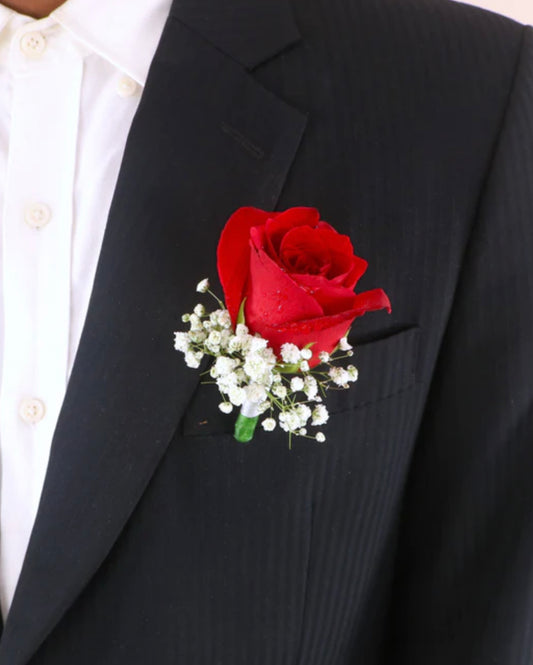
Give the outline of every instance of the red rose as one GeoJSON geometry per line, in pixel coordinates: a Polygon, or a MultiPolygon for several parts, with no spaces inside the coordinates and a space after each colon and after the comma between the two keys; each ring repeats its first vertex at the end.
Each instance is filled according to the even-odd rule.
{"type": "Polygon", "coordinates": [[[289,341],[301,348],[312,342],[313,357],[309,365],[317,365],[320,351],[331,352],[349,329],[354,319],[368,311],[386,308],[391,311],[390,301],[382,289],[375,289],[358,294],[354,293],[356,283],[366,270],[367,261],[354,255],[350,237],[340,234],[327,223],[321,220],[317,209],[309,207],[294,207],[281,212],[269,212],[253,207],[241,207],[230,216],[222,232],[217,251],[218,269],[227,307],[235,326],[242,301],[246,298],[244,311],[246,324],[251,331],[267,339],[277,355],[282,344],[289,341]]]}

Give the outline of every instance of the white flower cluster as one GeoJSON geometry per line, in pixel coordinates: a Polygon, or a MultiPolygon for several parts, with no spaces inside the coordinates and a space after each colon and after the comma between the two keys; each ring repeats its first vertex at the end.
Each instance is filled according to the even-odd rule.
{"type": "MultiPolygon", "coordinates": [[[[208,371],[223,398],[218,408],[225,413],[231,413],[234,407],[241,407],[243,413],[257,415],[269,413],[261,422],[264,431],[272,431],[278,426],[287,433],[314,439],[319,442],[325,441],[325,435],[320,431],[312,435],[308,434],[308,427],[320,427],[328,421],[329,413],[322,400],[328,388],[348,388],[349,384],[357,380],[357,370],[352,364],[345,368],[331,364],[336,354],[321,353],[319,357],[322,364],[312,370],[309,365],[313,353],[309,347],[301,349],[294,344],[286,343],[281,346],[279,360],[268,344],[267,340],[256,334],[251,334],[246,325],[239,322],[234,331],[229,313],[217,298],[220,308],[210,314],[201,303],[195,306],[193,312],[182,316],[182,321],[189,324],[189,331],[174,333],[174,348],[183,353],[186,364],[192,368],[198,368],[206,355],[215,358],[208,371]]],[[[344,357],[352,355],[352,349],[344,337],[339,343],[338,350],[344,352],[344,357]]],[[[204,279],[196,286],[199,293],[210,293],[208,280],[204,279]]]]}

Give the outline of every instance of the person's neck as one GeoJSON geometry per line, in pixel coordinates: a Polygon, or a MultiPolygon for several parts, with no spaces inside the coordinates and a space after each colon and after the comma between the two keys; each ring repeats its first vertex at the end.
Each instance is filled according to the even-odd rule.
{"type": "Polygon", "coordinates": [[[47,16],[56,8],[63,4],[64,0],[2,0],[1,4],[20,13],[30,16],[37,19],[47,16]]]}

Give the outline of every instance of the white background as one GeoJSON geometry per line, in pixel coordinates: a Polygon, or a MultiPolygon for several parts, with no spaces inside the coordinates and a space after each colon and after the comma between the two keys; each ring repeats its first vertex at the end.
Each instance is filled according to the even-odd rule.
{"type": "Polygon", "coordinates": [[[533,24],[533,0],[461,0],[466,4],[474,5],[495,11],[525,23],[533,24]]]}

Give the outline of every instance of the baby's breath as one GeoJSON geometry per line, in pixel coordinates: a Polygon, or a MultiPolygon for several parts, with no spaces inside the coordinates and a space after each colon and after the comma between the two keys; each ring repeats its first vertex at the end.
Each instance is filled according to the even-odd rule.
{"type": "Polygon", "coordinates": [[[210,286],[209,281],[207,278],[202,280],[198,283],[196,288],[197,292],[201,293],[205,293],[209,290],[210,286]]]}
{"type": "Polygon", "coordinates": [[[330,352],[322,351],[318,354],[319,364],[311,367],[313,356],[312,345],[301,348],[291,342],[282,344],[278,359],[266,339],[254,333],[241,321],[234,327],[229,313],[222,302],[210,290],[209,280],[205,279],[197,284],[197,292],[210,294],[217,301],[218,309],[208,312],[202,303],[196,304],[192,311],[181,316],[182,322],[189,324],[189,330],[174,332],[174,348],[184,354],[184,360],[189,367],[198,368],[205,356],[215,359],[204,374],[217,386],[222,398],[218,408],[224,413],[230,414],[235,407],[241,408],[244,415],[268,414],[261,422],[264,432],[270,432],[278,427],[289,434],[289,442],[294,435],[323,442],[327,439],[322,431],[309,433],[309,428],[326,425],[330,414],[323,400],[329,389],[349,388],[349,384],[357,380],[358,372],[354,364],[344,367],[333,363],[353,355],[352,346],[345,336],[340,340],[336,349],[330,352]]]}
{"type": "Polygon", "coordinates": [[[291,391],[295,393],[296,392],[303,391],[304,387],[304,381],[301,377],[297,376],[291,379],[290,386],[291,391]]]}
{"type": "Polygon", "coordinates": [[[280,351],[283,362],[289,364],[294,364],[298,363],[301,358],[301,353],[299,348],[295,344],[289,343],[284,343],[281,347],[280,351]]]}
{"type": "Polygon", "coordinates": [[[312,412],[312,425],[316,426],[320,426],[326,423],[329,417],[329,414],[326,408],[323,404],[319,404],[315,406],[312,412]]]}
{"type": "Polygon", "coordinates": [[[267,418],[262,421],[262,426],[264,430],[269,432],[274,430],[276,426],[276,423],[275,419],[270,417],[271,418],[267,418]]]}
{"type": "Polygon", "coordinates": [[[349,343],[346,337],[344,337],[340,339],[339,344],[339,349],[342,351],[348,351],[352,349],[353,347],[349,343]]]}

